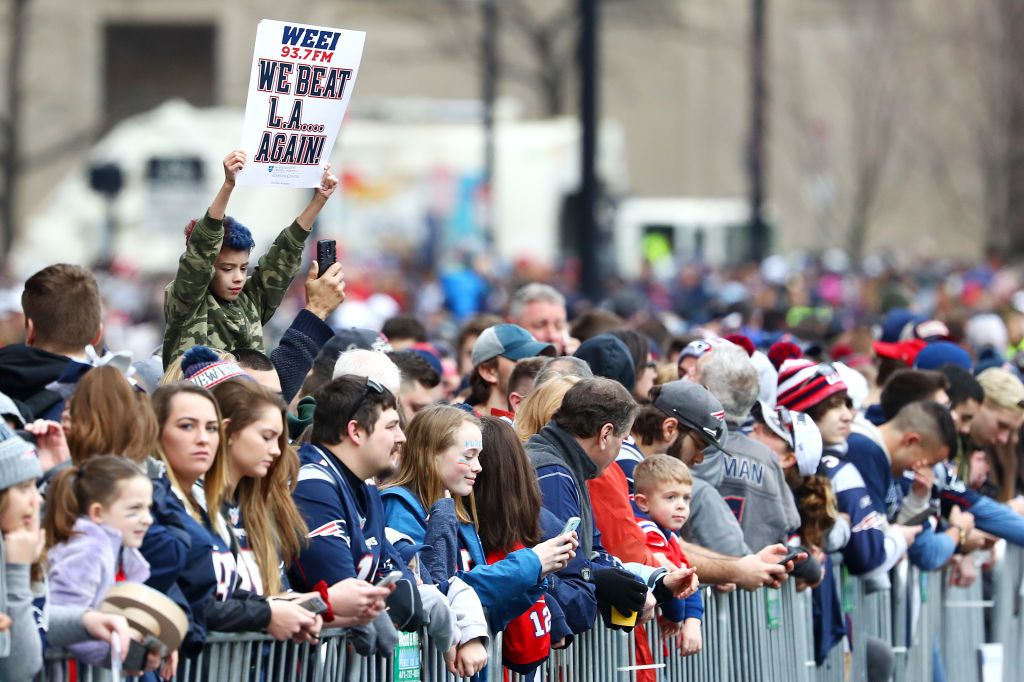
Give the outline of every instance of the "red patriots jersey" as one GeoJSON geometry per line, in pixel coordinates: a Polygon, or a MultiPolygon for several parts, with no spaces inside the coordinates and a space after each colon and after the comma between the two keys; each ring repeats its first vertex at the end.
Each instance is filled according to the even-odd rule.
{"type": "MultiPolygon", "coordinates": [[[[545,601],[545,597],[541,596],[529,609],[508,623],[503,631],[502,648],[503,662],[509,667],[515,669],[539,664],[548,658],[551,648],[550,630],[551,626],[551,615],[545,601]]],[[[492,551],[485,556],[488,564],[493,564],[507,556],[508,552],[492,551]]],[[[511,551],[525,548],[520,542],[511,551]]]]}

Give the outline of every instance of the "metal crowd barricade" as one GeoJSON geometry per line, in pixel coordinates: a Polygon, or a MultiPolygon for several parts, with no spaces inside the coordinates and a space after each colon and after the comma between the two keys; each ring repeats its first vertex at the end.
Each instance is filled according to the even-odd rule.
{"type": "MultiPolygon", "coordinates": [[[[822,666],[815,666],[810,591],[797,592],[791,580],[780,589],[722,594],[704,587],[703,651],[684,659],[663,639],[655,621],[647,629],[658,680],[673,682],[737,681],[848,682],[867,679],[863,638],[869,633],[893,644],[896,682],[931,682],[936,642],[949,681],[981,682],[980,651],[984,642],[999,643],[1003,653],[1003,680],[1016,680],[1024,666],[1024,606],[1021,589],[1024,572],[1024,549],[998,545],[999,560],[988,575],[990,598],[985,600],[981,579],[967,589],[949,587],[947,573],[923,573],[903,561],[891,573],[892,589],[868,593],[860,579],[847,577],[842,600],[850,616],[852,655],[842,643],[833,647],[822,666]]],[[[176,681],[215,680],[219,682],[458,682],[446,671],[444,659],[425,635],[404,635],[395,656],[367,658],[354,654],[345,630],[326,630],[318,647],[275,642],[267,635],[211,633],[201,657],[182,661],[176,681]]],[[[599,619],[593,630],[576,638],[569,649],[554,652],[532,677],[533,682],[636,682],[634,635],[605,628],[599,619]]],[[[490,642],[490,682],[527,682],[528,678],[500,670],[501,636],[490,642]]],[[[47,661],[46,682],[67,681],[67,661],[47,661]]],[[[107,682],[109,671],[77,666],[79,682],[107,682]]]]}

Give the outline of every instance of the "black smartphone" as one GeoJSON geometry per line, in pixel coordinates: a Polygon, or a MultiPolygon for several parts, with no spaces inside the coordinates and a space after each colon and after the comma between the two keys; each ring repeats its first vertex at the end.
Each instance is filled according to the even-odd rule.
{"type": "Polygon", "coordinates": [[[785,556],[777,563],[780,565],[784,565],[791,561],[795,560],[803,551],[803,550],[795,548],[791,548],[785,556]]]}
{"type": "Polygon", "coordinates": [[[122,664],[122,670],[135,672],[144,670],[148,653],[148,649],[142,644],[134,640],[131,640],[127,654],[122,664]]]}
{"type": "Polygon", "coordinates": [[[28,431],[21,429],[15,430],[15,434],[20,437],[27,442],[33,445],[36,445],[36,436],[28,431]]]}
{"type": "Polygon", "coordinates": [[[314,595],[303,601],[299,602],[298,605],[317,615],[321,615],[327,611],[327,605],[320,596],[314,595]]]}
{"type": "Polygon", "coordinates": [[[317,250],[316,257],[318,265],[318,278],[323,276],[326,272],[328,268],[336,262],[336,241],[332,239],[325,239],[317,241],[317,250]]]}

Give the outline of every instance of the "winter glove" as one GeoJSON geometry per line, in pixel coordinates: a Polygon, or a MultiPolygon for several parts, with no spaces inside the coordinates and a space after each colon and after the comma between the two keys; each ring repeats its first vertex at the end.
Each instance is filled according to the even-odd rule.
{"type": "Polygon", "coordinates": [[[377,651],[376,631],[374,627],[374,623],[372,622],[363,625],[356,625],[348,628],[348,637],[356,653],[362,656],[367,657],[373,656],[377,651]]]}
{"type": "Polygon", "coordinates": [[[442,652],[446,652],[453,646],[459,643],[459,631],[455,624],[455,615],[448,603],[446,596],[440,592],[435,585],[420,585],[419,590],[425,615],[428,622],[427,632],[436,648],[442,652]]]}
{"type": "Polygon", "coordinates": [[[388,657],[392,655],[399,641],[399,634],[392,622],[387,612],[381,612],[370,624],[375,633],[376,639],[376,653],[383,657],[388,657]]]}
{"type": "Polygon", "coordinates": [[[396,628],[405,632],[413,632],[418,630],[426,624],[421,601],[417,586],[407,579],[400,579],[395,584],[395,589],[386,600],[387,611],[396,628]]]}
{"type": "Polygon", "coordinates": [[[621,568],[610,568],[595,571],[592,575],[592,581],[595,585],[599,611],[606,625],[613,629],[631,629],[632,626],[621,626],[612,623],[611,616],[612,606],[624,615],[642,610],[646,602],[647,586],[632,574],[621,568]]]}

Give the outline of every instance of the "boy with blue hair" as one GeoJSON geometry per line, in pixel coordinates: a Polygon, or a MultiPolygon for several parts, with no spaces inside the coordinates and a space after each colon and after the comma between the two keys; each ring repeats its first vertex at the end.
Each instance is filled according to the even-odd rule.
{"type": "Polygon", "coordinates": [[[284,229],[258,264],[252,277],[248,277],[249,257],[255,243],[248,228],[224,214],[238,174],[246,160],[245,151],[235,150],[223,160],[225,181],[203,218],[191,221],[186,230],[186,248],[180,259],[176,277],[166,289],[164,306],[166,322],[162,353],[165,368],[192,345],[204,345],[221,349],[249,348],[263,351],[263,327],[273,316],[298,270],[305,243],[315,219],[337,185],[337,178],[329,172],[329,164],[325,166],[321,182],[307,206],[291,225],[284,229]]]}

